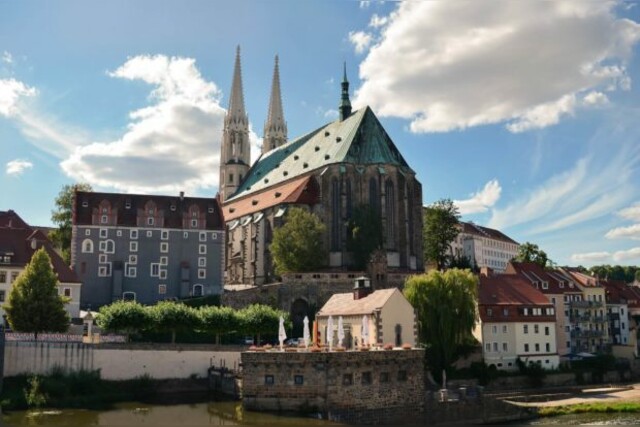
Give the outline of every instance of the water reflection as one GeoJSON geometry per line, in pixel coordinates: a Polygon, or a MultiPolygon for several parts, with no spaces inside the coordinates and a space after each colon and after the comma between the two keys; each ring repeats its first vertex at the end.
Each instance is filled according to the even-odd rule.
{"type": "Polygon", "coordinates": [[[16,412],[2,416],[2,425],[11,427],[34,426],[65,426],[74,427],[97,426],[151,426],[156,427],[181,425],[188,426],[264,426],[275,427],[298,426],[316,426],[320,427],[338,425],[326,421],[307,418],[281,416],[243,411],[241,404],[237,402],[213,402],[187,405],[177,405],[165,406],[130,403],[118,405],[115,409],[107,411],[74,410],[52,411],[44,411],[38,414],[31,412],[16,412]]]}
{"type": "Polygon", "coordinates": [[[640,425],[640,414],[574,414],[555,417],[542,418],[531,421],[525,424],[519,425],[536,426],[570,425],[591,426],[615,426],[619,425],[623,426],[636,425],[640,425]]]}

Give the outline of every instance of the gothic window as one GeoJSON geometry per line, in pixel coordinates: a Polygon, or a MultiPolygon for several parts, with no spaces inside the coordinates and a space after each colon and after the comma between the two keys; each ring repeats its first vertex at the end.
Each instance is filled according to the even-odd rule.
{"type": "Polygon", "coordinates": [[[229,183],[232,184],[233,184],[234,176],[234,174],[230,173],[229,176],[229,183]]]}
{"type": "Polygon", "coordinates": [[[332,207],[331,212],[331,247],[332,251],[338,251],[340,248],[340,225],[341,221],[340,208],[340,186],[339,181],[335,178],[333,178],[332,182],[331,203],[332,207]]]}
{"type": "Polygon", "coordinates": [[[350,219],[352,214],[352,195],[351,182],[348,178],[346,181],[346,190],[345,188],[346,196],[346,215],[347,219],[350,219]]]}
{"type": "Polygon", "coordinates": [[[93,242],[89,239],[85,239],[82,243],[82,252],[85,253],[93,253],[93,242]]]}
{"type": "Polygon", "coordinates": [[[403,343],[402,342],[402,325],[400,324],[396,324],[395,327],[395,343],[396,347],[400,347],[403,343]]]}
{"type": "Polygon", "coordinates": [[[395,238],[396,234],[395,223],[396,225],[395,202],[395,194],[393,182],[390,179],[386,181],[385,192],[385,200],[386,222],[386,230],[387,236],[386,240],[387,244],[387,248],[394,249],[396,245],[395,238]]]}
{"type": "Polygon", "coordinates": [[[377,213],[379,213],[379,201],[377,185],[376,178],[371,178],[369,182],[369,204],[372,209],[377,213]]]}
{"type": "Polygon", "coordinates": [[[412,203],[412,198],[410,192],[409,193],[410,188],[408,184],[405,187],[405,195],[407,202],[407,212],[408,226],[409,246],[409,250],[411,255],[415,255],[414,242],[414,223],[412,203]]]}

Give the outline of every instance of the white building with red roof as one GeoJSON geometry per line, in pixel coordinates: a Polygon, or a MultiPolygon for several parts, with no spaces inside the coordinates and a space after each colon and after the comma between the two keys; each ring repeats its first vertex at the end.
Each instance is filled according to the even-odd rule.
{"type": "Polygon", "coordinates": [[[459,258],[467,258],[471,265],[479,269],[486,267],[498,272],[504,272],[510,260],[514,258],[518,253],[519,247],[519,243],[498,230],[480,226],[471,222],[461,222],[459,224],[460,231],[458,235],[450,245],[450,252],[451,256],[459,258]]]}
{"type": "Polygon", "coordinates": [[[517,358],[527,364],[537,363],[547,370],[559,367],[559,357],[556,344],[556,309],[542,293],[534,288],[520,275],[481,275],[478,295],[479,323],[473,335],[482,343],[484,361],[488,364],[502,370],[517,370],[517,358]]]}

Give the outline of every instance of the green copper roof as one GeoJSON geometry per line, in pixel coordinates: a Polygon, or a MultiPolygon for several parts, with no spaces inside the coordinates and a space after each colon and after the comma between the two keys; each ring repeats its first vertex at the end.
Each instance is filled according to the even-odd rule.
{"type": "Polygon", "coordinates": [[[268,152],[260,157],[251,168],[240,187],[229,200],[235,199],[289,180],[312,171],[332,164],[349,163],[358,165],[387,164],[399,166],[401,170],[413,172],[408,165],[370,108],[366,107],[353,113],[344,121],[337,120],[268,152]]]}

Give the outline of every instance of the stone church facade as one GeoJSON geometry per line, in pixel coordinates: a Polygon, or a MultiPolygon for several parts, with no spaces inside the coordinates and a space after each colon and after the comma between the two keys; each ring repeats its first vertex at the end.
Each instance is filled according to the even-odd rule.
{"type": "MultiPolygon", "coordinates": [[[[421,270],[423,265],[422,244],[422,187],[415,175],[371,109],[367,107],[352,111],[349,99],[349,84],[344,74],[338,119],[291,141],[287,141],[287,131],[283,113],[277,57],[274,72],[268,118],[265,124],[262,154],[253,165],[249,165],[248,117],[244,109],[240,59],[238,50],[228,112],[225,121],[221,151],[220,194],[226,226],[225,263],[225,284],[262,285],[276,281],[269,247],[275,229],[285,223],[287,210],[294,206],[304,207],[318,216],[327,227],[323,240],[328,253],[322,270],[336,273],[353,268],[353,254],[347,250],[347,224],[358,205],[370,206],[379,215],[384,244],[376,254],[377,262],[386,258],[386,270],[390,273],[409,273],[421,270]]],[[[384,274],[377,280],[385,284],[384,274]]]]}

